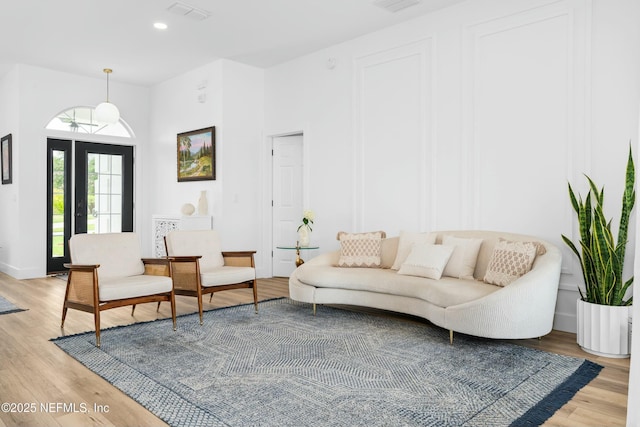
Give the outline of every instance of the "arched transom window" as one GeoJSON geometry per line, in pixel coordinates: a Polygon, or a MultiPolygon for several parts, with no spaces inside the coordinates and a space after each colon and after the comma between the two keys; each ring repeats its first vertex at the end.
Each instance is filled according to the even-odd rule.
{"type": "Polygon", "coordinates": [[[126,124],[121,118],[116,124],[111,124],[99,123],[95,118],[95,108],[83,106],[68,109],[58,114],[47,124],[46,128],[52,130],[58,130],[79,133],[105,135],[132,138],[132,133],[126,124]]]}

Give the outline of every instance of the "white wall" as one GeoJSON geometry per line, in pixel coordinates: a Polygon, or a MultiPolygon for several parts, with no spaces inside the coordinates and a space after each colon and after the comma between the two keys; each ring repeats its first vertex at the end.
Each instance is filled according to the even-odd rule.
{"type": "MultiPolygon", "coordinates": [[[[18,217],[18,183],[14,176],[13,182],[17,184],[0,185],[0,271],[6,271],[6,266],[16,264],[18,253],[14,250],[10,250],[18,243],[19,229],[14,225],[18,217]]],[[[13,169],[16,173],[16,141],[19,141],[20,136],[18,132],[19,126],[19,112],[17,106],[20,102],[18,86],[19,76],[17,66],[13,66],[0,81],[0,138],[12,133],[13,147],[13,169]]]]}
{"type": "MultiPolygon", "coordinates": [[[[2,134],[13,133],[13,184],[0,186],[0,247],[0,270],[19,279],[41,277],[46,274],[46,141],[48,136],[69,137],[60,133],[48,131],[44,128],[52,117],[69,107],[81,105],[95,105],[103,100],[105,95],[105,78],[91,78],[25,65],[17,65],[1,80],[0,89],[2,111],[0,111],[2,134]]],[[[136,140],[78,135],[81,140],[135,145],[138,151],[147,140],[148,118],[148,89],[136,86],[110,82],[110,99],[119,106],[122,116],[136,133],[136,140]]],[[[144,163],[143,157],[137,151],[136,175],[140,176],[144,163]]],[[[135,189],[136,207],[141,206],[142,186],[138,184],[135,189]]],[[[140,224],[140,216],[136,211],[136,229],[140,224]]]]}
{"type": "MultiPolygon", "coordinates": [[[[265,134],[270,135],[306,128],[312,131],[304,136],[308,154],[306,192],[317,217],[313,239],[325,251],[337,248],[336,231],[384,229],[391,236],[402,230],[493,229],[536,235],[561,246],[565,258],[554,327],[575,332],[575,302],[581,277],[579,266],[560,238],[561,233],[576,238],[576,220],[568,199],[567,180],[581,192],[586,189],[583,172],[607,188],[607,201],[612,216],[618,216],[628,145],[637,135],[640,66],[638,62],[637,5],[627,0],[526,0],[490,0],[467,2],[309,55],[265,71],[265,134]],[[335,68],[326,67],[329,59],[335,60],[335,68]]],[[[633,260],[635,244],[629,244],[628,257],[633,260]]]]}
{"type": "MultiPolygon", "coordinates": [[[[214,228],[220,233],[224,250],[261,250],[259,204],[259,153],[262,139],[264,100],[263,70],[226,60],[219,60],[169,80],[151,88],[151,143],[147,158],[149,167],[145,176],[145,188],[153,189],[145,215],[150,234],[150,217],[155,214],[180,215],[182,204],[189,203],[196,205],[200,192],[206,190],[209,203],[209,211],[214,217],[214,228]],[[216,181],[177,182],[176,134],[210,126],[216,126],[216,146],[217,166],[216,181]],[[199,94],[205,94],[206,102],[198,102],[199,94]]],[[[151,235],[147,234],[145,239],[151,247],[151,235]]]]}
{"type": "MultiPolygon", "coordinates": [[[[635,326],[632,330],[631,356],[629,378],[629,383],[627,405],[627,427],[637,427],[640,423],[640,410],[637,404],[640,400],[640,327],[638,327],[640,316],[640,287],[634,286],[634,298],[635,302],[632,309],[632,318],[635,319],[635,326]]],[[[640,251],[636,251],[634,271],[634,280],[640,277],[640,251]]],[[[635,240],[636,248],[640,243],[640,232],[636,232],[635,239],[630,237],[630,240],[635,240]]],[[[640,163],[636,162],[636,177],[640,176],[640,163]]],[[[636,152],[640,152],[640,142],[634,145],[636,152]]],[[[636,210],[636,217],[638,217],[638,210],[636,210]]],[[[638,132],[640,135],[640,128],[638,132]]]]}
{"type": "Polygon", "coordinates": [[[222,119],[222,63],[220,61],[196,69],[155,86],[150,91],[150,149],[147,154],[149,162],[143,178],[145,188],[150,189],[145,214],[149,230],[143,229],[143,249],[152,242],[150,217],[155,214],[180,215],[182,204],[191,203],[196,206],[201,189],[207,191],[210,214],[217,215],[220,186],[218,181],[205,181],[177,183],[177,134],[216,125],[216,146],[218,154],[221,140],[220,123],[222,119]],[[206,102],[199,102],[197,96],[202,93],[206,95],[206,102]],[[201,90],[197,88],[202,86],[207,86],[201,90]]]}
{"type": "MultiPolygon", "coordinates": [[[[640,303],[636,302],[640,299],[640,287],[636,286],[634,290],[634,297],[635,303],[632,310],[632,315],[635,320],[635,327],[632,331],[632,340],[629,382],[627,405],[627,427],[637,427],[640,423],[640,411],[636,403],[640,401],[640,327],[638,327],[640,316],[640,303]]],[[[640,252],[636,251],[634,275],[636,281],[640,276],[640,252]]],[[[635,237],[636,247],[640,242],[640,233],[637,233],[635,237]]],[[[636,177],[640,169],[636,163],[636,177]]],[[[640,149],[640,145],[636,144],[636,149],[640,149]]]]}

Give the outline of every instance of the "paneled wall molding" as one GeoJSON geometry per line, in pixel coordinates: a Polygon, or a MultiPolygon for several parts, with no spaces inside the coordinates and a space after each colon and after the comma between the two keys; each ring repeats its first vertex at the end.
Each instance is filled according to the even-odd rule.
{"type": "MultiPolygon", "coordinates": [[[[463,160],[467,167],[461,168],[466,175],[462,192],[469,224],[473,228],[487,228],[486,219],[495,208],[487,194],[496,194],[496,188],[490,187],[492,180],[482,181],[495,173],[500,173],[502,169],[489,170],[497,165],[489,157],[498,151],[512,149],[515,155],[521,150],[522,173],[530,173],[529,179],[535,177],[537,166],[542,179],[549,179],[549,199],[554,200],[554,204],[541,209],[554,209],[555,227],[544,227],[550,234],[543,237],[560,244],[560,234],[574,235],[576,229],[574,216],[566,192],[566,181],[582,175],[590,161],[591,143],[590,121],[591,101],[591,0],[565,0],[548,3],[543,3],[536,7],[470,25],[463,29],[463,145],[467,158],[463,160]],[[516,85],[538,87],[550,97],[545,99],[534,90],[522,90],[523,98],[508,94],[516,85]],[[511,115],[505,115],[505,132],[499,129],[497,118],[486,112],[488,104],[492,111],[517,111],[511,115]],[[545,150],[549,157],[544,163],[532,165],[539,150],[545,150]],[[539,70],[533,62],[530,69],[516,62],[536,61],[551,65],[539,70]],[[536,134],[535,120],[545,120],[546,133],[536,134]],[[506,58],[498,58],[493,52],[514,53],[511,65],[506,58]],[[499,75],[502,70],[513,65],[516,75],[499,75]],[[550,166],[564,174],[549,177],[546,172],[550,166]],[[518,129],[509,120],[516,116],[516,122],[529,125],[518,129]],[[500,105],[504,101],[511,101],[510,105],[500,105]],[[543,136],[537,140],[528,135],[543,136]],[[495,93],[496,88],[501,89],[504,93],[495,93]],[[506,143],[513,140],[513,148],[506,143]],[[517,116],[518,111],[522,112],[523,118],[517,116]]],[[[565,251],[564,275],[572,275],[579,271],[579,266],[570,256],[570,252],[565,251]]]]}
{"type": "Polygon", "coordinates": [[[413,210],[414,218],[404,218],[404,226],[416,229],[428,229],[434,223],[435,211],[431,202],[434,192],[435,171],[434,120],[435,84],[434,79],[433,36],[354,58],[354,103],[353,107],[354,127],[353,225],[355,230],[362,231],[377,227],[376,215],[382,215],[378,208],[386,202],[381,194],[379,201],[370,196],[376,192],[375,186],[380,184],[379,175],[390,181],[383,183],[391,188],[396,185],[413,187],[411,206],[407,205],[407,210],[413,210]],[[382,168],[386,148],[390,153],[392,148],[412,153],[405,161],[410,163],[408,175],[393,173],[393,166],[403,169],[406,165],[389,163],[390,169],[382,168]],[[412,110],[399,98],[404,95],[416,103],[417,111],[412,110]],[[394,127],[403,130],[394,138],[384,140],[387,130],[391,131],[394,127]],[[390,124],[386,128],[383,122],[388,119],[390,124]],[[407,180],[407,176],[415,177],[415,181],[407,180]],[[398,94],[397,98],[383,95],[398,94]],[[411,76],[407,80],[402,76],[411,76]],[[381,130],[377,134],[373,129],[381,130]],[[414,83],[416,87],[408,87],[414,83]],[[390,114],[386,118],[385,111],[390,114]]]}
{"type": "Polygon", "coordinates": [[[590,170],[592,145],[591,136],[591,34],[592,0],[564,0],[541,3],[537,6],[470,25],[463,29],[462,75],[463,153],[465,153],[461,194],[462,211],[467,213],[468,227],[481,229],[503,227],[539,236],[559,246],[563,253],[563,264],[556,310],[556,328],[575,332],[575,301],[578,297],[577,286],[583,282],[580,266],[574,255],[561,240],[560,235],[564,234],[577,241],[576,218],[568,199],[566,181],[577,182],[590,170]],[[496,194],[513,194],[511,206],[501,203],[496,194]]]}

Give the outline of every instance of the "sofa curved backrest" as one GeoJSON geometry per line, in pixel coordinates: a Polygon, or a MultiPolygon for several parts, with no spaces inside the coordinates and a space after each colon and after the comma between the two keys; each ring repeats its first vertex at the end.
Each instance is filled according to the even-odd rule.
{"type": "Polygon", "coordinates": [[[437,236],[436,243],[441,243],[443,235],[451,235],[463,238],[479,238],[483,239],[477,259],[475,268],[474,277],[479,280],[483,280],[495,246],[500,239],[512,241],[516,241],[537,242],[545,247],[544,254],[540,254],[535,258],[532,270],[539,263],[551,262],[561,264],[561,251],[554,245],[537,237],[529,235],[514,233],[491,231],[465,230],[459,230],[457,231],[439,231],[437,236]]]}
{"type": "MultiPolygon", "coordinates": [[[[549,262],[553,257],[553,262],[561,262],[561,254],[559,249],[554,245],[548,242],[533,236],[522,234],[494,231],[472,230],[452,230],[448,231],[437,231],[436,244],[441,244],[444,235],[449,235],[462,238],[476,238],[483,239],[477,259],[474,274],[474,279],[483,280],[492,254],[495,246],[500,239],[515,241],[519,241],[536,242],[541,244],[545,247],[546,253],[542,255],[538,255],[534,261],[533,268],[540,262],[549,262]]],[[[399,236],[385,238],[382,243],[381,264],[381,268],[390,268],[393,264],[398,248],[399,236]]]]}

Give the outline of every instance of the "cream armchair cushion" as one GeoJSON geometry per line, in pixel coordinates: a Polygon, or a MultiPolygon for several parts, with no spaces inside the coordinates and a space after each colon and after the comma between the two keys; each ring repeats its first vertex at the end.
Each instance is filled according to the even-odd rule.
{"type": "Polygon", "coordinates": [[[250,281],[255,279],[255,269],[251,267],[224,266],[201,274],[201,282],[203,287],[217,286],[250,281]]]}
{"type": "Polygon", "coordinates": [[[100,280],[99,293],[99,301],[107,301],[127,299],[149,295],[171,292],[172,288],[172,277],[147,275],[138,275],[136,276],[129,276],[118,278],[104,279],[100,280]]]}
{"type": "Polygon", "coordinates": [[[141,255],[139,239],[137,233],[108,233],[106,234],[77,234],[72,237],[72,241],[69,246],[70,250],[70,256],[74,264],[83,265],[100,264],[98,271],[100,279],[106,279],[140,275],[144,274],[145,270],[141,255]]]}
{"type": "Polygon", "coordinates": [[[210,272],[224,266],[224,260],[221,249],[221,244],[218,234],[213,230],[181,230],[170,232],[166,239],[167,254],[171,256],[186,256],[201,255],[199,262],[201,273],[210,272]]]}

